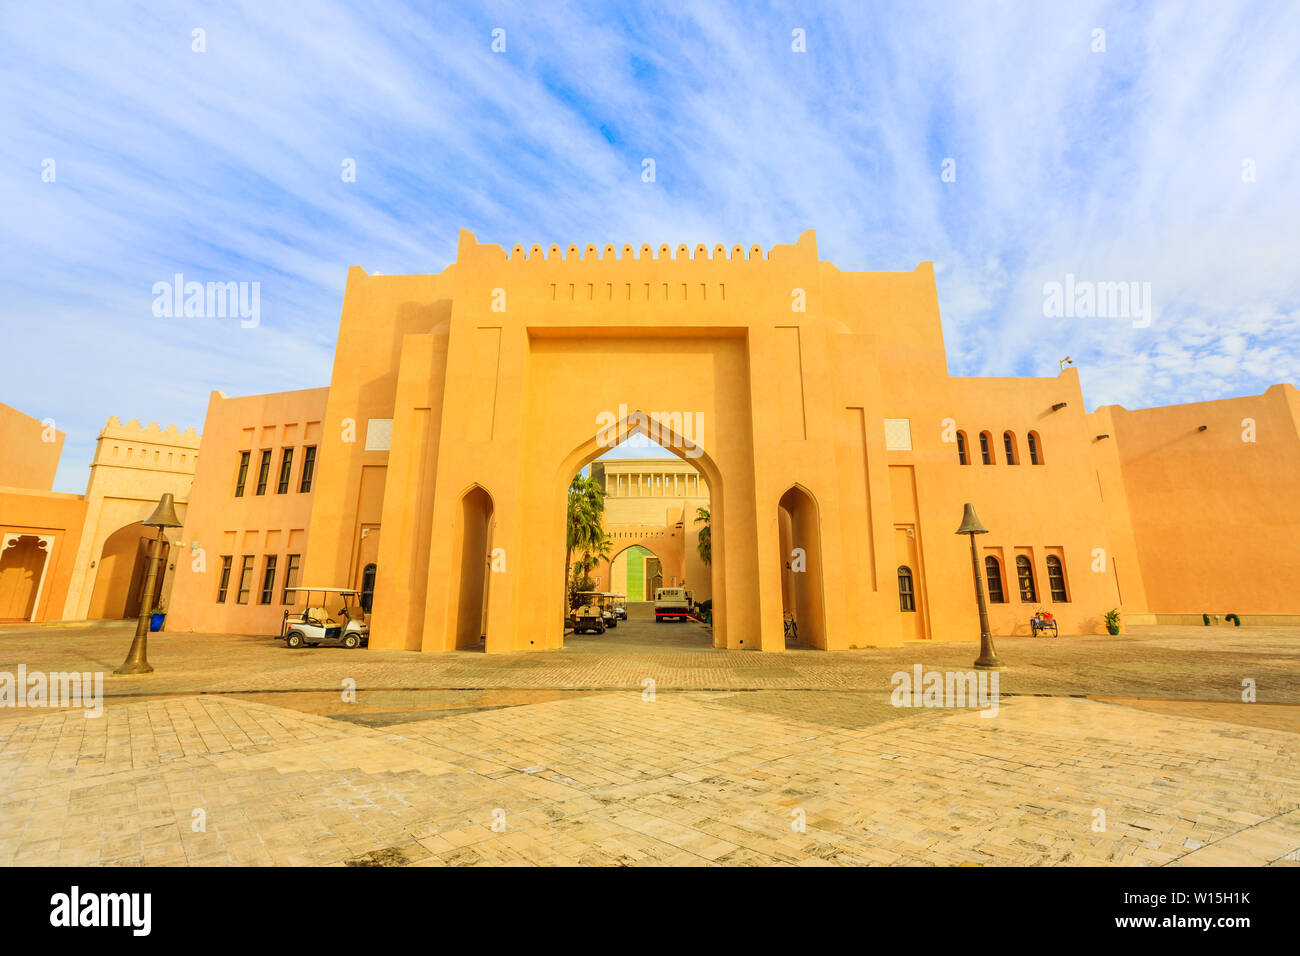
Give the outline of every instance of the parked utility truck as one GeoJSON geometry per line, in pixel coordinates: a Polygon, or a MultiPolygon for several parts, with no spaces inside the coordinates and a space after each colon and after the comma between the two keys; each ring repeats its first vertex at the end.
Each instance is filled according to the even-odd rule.
{"type": "Polygon", "coordinates": [[[656,588],[654,605],[656,622],[667,620],[685,620],[691,615],[686,590],[682,588],[670,588],[656,588]]]}

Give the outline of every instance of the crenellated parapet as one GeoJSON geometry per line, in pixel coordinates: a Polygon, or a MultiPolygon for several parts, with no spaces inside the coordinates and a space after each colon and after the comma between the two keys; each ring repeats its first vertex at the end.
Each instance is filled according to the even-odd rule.
{"type": "Polygon", "coordinates": [[[675,250],[668,243],[655,247],[649,244],[637,246],[626,244],[620,247],[610,244],[599,247],[591,243],[581,249],[571,243],[565,250],[555,244],[545,247],[536,243],[526,249],[523,245],[515,244],[508,255],[511,260],[594,260],[645,260],[650,259],[683,261],[688,260],[761,260],[765,258],[763,247],[757,243],[747,249],[739,243],[729,248],[721,243],[711,248],[704,244],[699,244],[692,249],[686,244],[679,244],[675,250]]]}
{"type": "Polygon", "coordinates": [[[143,426],[137,418],[123,424],[117,416],[110,416],[99,433],[93,465],[109,465],[156,469],[170,471],[193,472],[201,437],[193,426],[182,431],[174,424],[163,427],[156,421],[143,426]]]}
{"type": "Polygon", "coordinates": [[[817,261],[815,232],[807,229],[795,244],[779,244],[766,251],[759,243],[750,246],[700,243],[693,246],[683,243],[675,246],[665,243],[657,246],[650,244],[562,245],[515,244],[508,253],[500,245],[480,243],[472,233],[462,229],[458,262],[464,263],[468,257],[490,262],[506,261],[513,265],[525,264],[531,267],[585,264],[618,265],[625,268],[632,263],[664,265],[668,263],[681,266],[753,263],[784,260],[795,261],[802,260],[817,261]]]}

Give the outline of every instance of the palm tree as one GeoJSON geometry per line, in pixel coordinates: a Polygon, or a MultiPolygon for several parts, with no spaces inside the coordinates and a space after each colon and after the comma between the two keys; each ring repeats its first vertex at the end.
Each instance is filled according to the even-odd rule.
{"type": "Polygon", "coordinates": [[[600,539],[584,549],[582,557],[575,563],[575,570],[580,568],[584,576],[589,577],[591,572],[603,562],[608,560],[613,544],[612,539],[602,531],[600,539]]]}
{"type": "Polygon", "coordinates": [[[588,553],[599,550],[598,545],[606,537],[603,529],[604,493],[597,479],[578,474],[574,478],[568,490],[567,513],[565,578],[566,604],[569,587],[570,571],[573,552],[579,550],[588,553]]]}
{"type": "Polygon", "coordinates": [[[701,559],[706,566],[711,565],[711,513],[709,507],[697,507],[697,515],[694,523],[703,525],[698,534],[698,550],[701,559]]]}

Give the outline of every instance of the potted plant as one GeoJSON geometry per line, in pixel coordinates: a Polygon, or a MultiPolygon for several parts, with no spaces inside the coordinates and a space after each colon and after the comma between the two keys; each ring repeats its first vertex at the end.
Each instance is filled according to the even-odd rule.
{"type": "Polygon", "coordinates": [[[150,632],[157,632],[162,630],[167,610],[165,606],[160,605],[153,609],[150,616],[150,632]]]}
{"type": "Polygon", "coordinates": [[[1241,625],[1240,619],[1238,615],[1234,613],[1225,615],[1225,621],[1231,621],[1235,627],[1240,627],[1241,625]]]}
{"type": "Polygon", "coordinates": [[[1118,608],[1114,608],[1106,613],[1104,618],[1106,627],[1109,634],[1114,636],[1119,634],[1120,626],[1120,612],[1118,608]]]}

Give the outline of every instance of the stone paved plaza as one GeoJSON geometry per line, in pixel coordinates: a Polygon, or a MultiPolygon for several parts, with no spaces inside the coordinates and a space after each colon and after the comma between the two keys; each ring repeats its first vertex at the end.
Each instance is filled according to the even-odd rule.
{"type": "Polygon", "coordinates": [[[974,644],[932,644],[834,654],[798,649],[782,654],[715,651],[703,627],[632,621],[603,638],[571,638],[563,651],[496,657],[474,652],[439,655],[326,648],[292,651],[266,638],[153,635],[149,653],[157,673],[132,679],[111,676],[130,644],[130,627],[10,628],[0,632],[0,671],[104,671],[107,700],[101,718],[63,709],[0,709],[0,862],[4,864],[223,865],[780,864],[1293,865],[1300,857],[1300,629],[1144,628],[1119,638],[999,639],[1001,706],[991,719],[976,709],[896,708],[890,704],[890,675],[919,663],[927,670],[970,669],[974,644]],[[339,688],[348,677],[357,683],[356,701],[345,701],[339,688]],[[1255,681],[1257,702],[1242,703],[1242,681],[1255,681]]]}

